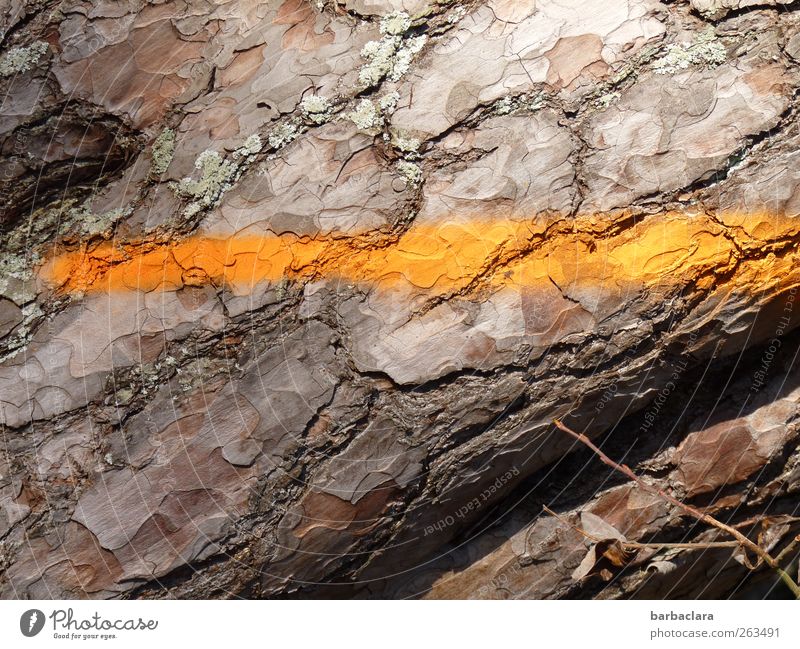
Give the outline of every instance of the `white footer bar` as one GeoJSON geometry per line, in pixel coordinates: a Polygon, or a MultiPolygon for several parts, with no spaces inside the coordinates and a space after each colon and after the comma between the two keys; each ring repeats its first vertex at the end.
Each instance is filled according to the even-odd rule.
{"type": "Polygon", "coordinates": [[[549,647],[584,646],[593,649],[651,646],[660,647],[790,647],[800,647],[800,603],[788,601],[609,602],[593,601],[418,602],[352,601],[1,601],[0,606],[0,644],[4,647],[63,647],[101,645],[115,648],[161,646],[174,641],[177,646],[235,648],[246,646],[271,647],[381,649],[442,646],[463,648],[499,646],[512,642],[522,647],[549,647]]]}

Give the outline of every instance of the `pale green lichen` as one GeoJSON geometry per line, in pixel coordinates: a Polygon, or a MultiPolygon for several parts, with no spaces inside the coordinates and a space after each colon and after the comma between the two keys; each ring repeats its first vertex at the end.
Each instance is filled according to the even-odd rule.
{"type": "Polygon", "coordinates": [[[277,301],[281,302],[287,297],[289,293],[290,283],[288,279],[284,276],[278,282],[275,288],[275,297],[277,301]]]}
{"type": "Polygon", "coordinates": [[[293,141],[301,132],[297,122],[287,122],[278,124],[268,136],[268,144],[274,149],[279,149],[293,141]]]}
{"type": "Polygon", "coordinates": [[[330,101],[324,97],[316,95],[311,95],[303,99],[300,104],[300,107],[304,117],[316,124],[322,124],[328,122],[331,117],[331,112],[332,106],[330,101]]]}
{"type": "Polygon", "coordinates": [[[156,364],[144,363],[139,367],[141,379],[141,395],[147,395],[160,387],[160,365],[156,364]]]}
{"type": "Polygon", "coordinates": [[[189,197],[194,199],[183,212],[185,216],[194,216],[202,209],[214,205],[220,198],[230,184],[236,172],[236,166],[233,162],[225,160],[218,152],[211,150],[204,150],[195,161],[195,168],[200,171],[200,177],[196,179],[189,177],[183,178],[177,186],[177,193],[185,197],[189,197]]]}
{"type": "Polygon", "coordinates": [[[402,132],[392,134],[391,141],[392,145],[408,157],[415,157],[421,146],[421,141],[417,138],[412,137],[402,132]]]}
{"type": "MultiPolygon", "coordinates": [[[[41,309],[39,304],[33,301],[36,296],[35,292],[21,308],[21,313],[22,319],[15,329],[12,336],[4,341],[4,347],[0,349],[0,363],[17,356],[28,345],[35,330],[35,323],[43,317],[44,313],[41,309]]],[[[11,300],[18,304],[22,303],[21,301],[12,297],[11,300]]]]}
{"type": "Polygon", "coordinates": [[[259,153],[263,146],[262,140],[258,134],[251,134],[244,142],[241,147],[237,148],[233,153],[233,157],[238,158],[249,158],[259,153]]]}
{"type": "Polygon", "coordinates": [[[598,97],[595,101],[596,106],[602,109],[607,109],[609,106],[620,98],[620,92],[616,91],[611,91],[603,94],[598,97]]]}
{"type": "Polygon", "coordinates": [[[221,198],[235,183],[241,176],[263,146],[261,138],[255,134],[248,137],[243,144],[232,153],[231,160],[224,159],[218,152],[211,150],[205,150],[197,158],[194,166],[200,172],[199,178],[185,177],[179,183],[171,185],[175,192],[180,196],[193,199],[182,212],[185,217],[192,217],[202,210],[218,204],[221,198]]]}
{"type": "Polygon", "coordinates": [[[359,101],[354,110],[347,113],[344,115],[357,126],[360,130],[369,131],[380,128],[384,125],[386,117],[392,114],[395,110],[401,96],[394,90],[378,99],[377,105],[371,100],[365,98],[359,101]]]}
{"type": "Polygon", "coordinates": [[[394,12],[403,16],[396,16],[386,22],[392,14],[384,18],[381,24],[381,30],[384,35],[380,40],[367,42],[362,49],[361,56],[369,62],[360,69],[359,80],[363,86],[369,87],[378,84],[382,79],[387,78],[392,81],[398,81],[408,70],[415,55],[420,52],[427,40],[426,36],[421,36],[405,38],[401,35],[412,25],[409,17],[403,12],[394,12]]]}
{"type": "Polygon", "coordinates": [[[359,73],[359,81],[365,86],[369,87],[377,84],[385,77],[391,73],[394,62],[394,57],[401,42],[400,37],[386,37],[378,41],[371,41],[366,43],[362,49],[361,56],[369,62],[362,67],[359,73]]]}
{"type": "Polygon", "coordinates": [[[23,306],[21,310],[23,317],[27,319],[36,318],[43,315],[43,313],[38,303],[34,302],[29,302],[23,306]]]}
{"type": "Polygon", "coordinates": [[[91,208],[91,199],[81,201],[75,198],[58,201],[38,209],[33,213],[28,227],[11,232],[6,242],[6,249],[20,249],[26,247],[29,240],[49,237],[54,233],[59,236],[68,233],[78,233],[91,236],[102,234],[107,235],[113,231],[113,226],[121,219],[131,214],[134,209],[130,206],[119,207],[96,214],[91,208]]]}
{"type": "Polygon", "coordinates": [[[125,405],[134,399],[135,394],[133,390],[129,388],[121,388],[115,392],[115,401],[117,405],[125,405]]]}
{"type": "Polygon", "coordinates": [[[194,359],[183,368],[178,367],[175,371],[177,375],[177,383],[183,392],[188,392],[200,385],[210,377],[220,371],[209,358],[199,357],[194,359]]]}
{"type": "Polygon", "coordinates": [[[0,281],[11,279],[16,279],[24,281],[32,278],[32,272],[26,257],[21,255],[5,253],[0,258],[0,281]]]}
{"type": "Polygon", "coordinates": [[[36,324],[44,315],[39,305],[35,301],[41,289],[37,285],[35,268],[42,264],[43,260],[35,250],[30,249],[29,237],[25,236],[22,246],[12,245],[13,236],[5,239],[3,252],[0,256],[0,296],[5,297],[20,307],[20,319],[0,348],[0,363],[16,356],[25,348],[34,332],[36,324]]]}
{"type": "Polygon", "coordinates": [[[526,109],[533,112],[537,111],[543,108],[545,104],[546,97],[544,93],[538,93],[531,97],[526,96],[526,109]]]}
{"type": "Polygon", "coordinates": [[[419,185],[422,179],[422,171],[420,167],[414,163],[402,160],[397,163],[398,173],[405,179],[407,183],[413,186],[419,185]]]}
{"type": "Polygon", "coordinates": [[[356,106],[355,110],[351,111],[347,116],[360,130],[368,130],[382,126],[383,122],[383,118],[379,110],[371,100],[367,99],[362,99],[356,106]]]}
{"type": "Polygon", "coordinates": [[[19,304],[31,299],[36,293],[31,294],[31,290],[29,284],[33,277],[32,267],[38,259],[32,259],[24,255],[5,252],[0,258],[0,294],[19,304]]]}
{"type": "Polygon", "coordinates": [[[116,208],[100,214],[95,214],[87,206],[82,206],[69,209],[66,213],[66,217],[70,223],[76,223],[83,234],[92,236],[105,234],[106,235],[110,234],[115,224],[121,219],[131,214],[133,210],[132,207],[116,208]]]}
{"type": "MultiPolygon", "coordinates": [[[[15,547],[10,541],[4,540],[0,540],[0,575],[12,565],[15,552],[15,547]]],[[[4,479],[6,476],[0,473],[0,480],[4,479]]]]}
{"type": "Polygon", "coordinates": [[[538,93],[530,94],[526,93],[515,97],[511,96],[502,97],[493,104],[490,109],[494,114],[502,116],[523,112],[535,112],[542,108],[545,104],[545,97],[544,93],[538,93]]]}
{"type": "Polygon", "coordinates": [[[512,97],[504,97],[499,100],[495,103],[494,112],[499,115],[506,115],[511,113],[514,109],[514,103],[512,97]]]}
{"type": "Polygon", "coordinates": [[[407,72],[415,55],[421,51],[427,41],[427,37],[423,35],[406,40],[404,46],[397,51],[391,73],[388,78],[392,81],[397,81],[407,72]]]}
{"type": "Polygon", "coordinates": [[[381,112],[385,115],[389,115],[395,111],[400,98],[398,91],[392,91],[382,97],[379,101],[379,105],[381,112]]]}
{"type": "Polygon", "coordinates": [[[406,12],[400,11],[395,11],[381,18],[380,27],[381,34],[397,36],[404,33],[411,27],[412,21],[410,17],[406,12]]]}
{"type": "Polygon", "coordinates": [[[668,44],[665,55],[654,62],[654,71],[659,74],[673,74],[686,69],[693,65],[703,65],[714,66],[725,62],[727,55],[726,49],[716,36],[713,27],[709,27],[699,34],[691,44],[687,42],[668,44]]]}
{"type": "Polygon", "coordinates": [[[6,77],[21,73],[26,72],[33,68],[47,51],[49,46],[45,41],[36,41],[27,47],[17,47],[13,48],[0,58],[0,77],[6,77]]]}
{"type": "Polygon", "coordinates": [[[452,13],[448,16],[447,21],[448,23],[453,24],[457,23],[463,18],[467,11],[467,7],[460,5],[456,6],[452,13]]]}
{"type": "Polygon", "coordinates": [[[173,158],[175,147],[175,134],[172,129],[166,128],[156,139],[153,144],[151,155],[151,167],[150,171],[152,176],[161,176],[168,168],[173,158]]]}

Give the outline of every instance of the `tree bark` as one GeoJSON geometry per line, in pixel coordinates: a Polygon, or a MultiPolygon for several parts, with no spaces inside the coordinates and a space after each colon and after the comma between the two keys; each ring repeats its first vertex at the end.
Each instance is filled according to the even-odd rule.
{"type": "MultiPolygon", "coordinates": [[[[799,534],[800,298],[800,134],[797,117],[800,16],[791,2],[606,0],[428,2],[424,0],[106,1],[0,0],[0,246],[0,594],[7,598],[427,597],[432,598],[668,598],[789,596],[772,570],[750,569],[737,548],[645,548],[610,566],[583,529],[645,544],[708,543],[731,540],[612,471],[552,423],[558,417],[656,487],[727,523],[776,556],[799,534]]],[[[786,570],[797,576],[797,549],[785,553],[786,570]]]]}

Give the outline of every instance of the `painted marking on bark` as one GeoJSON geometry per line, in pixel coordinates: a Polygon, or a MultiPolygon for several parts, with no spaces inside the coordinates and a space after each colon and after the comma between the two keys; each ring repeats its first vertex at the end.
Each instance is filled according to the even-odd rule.
{"type": "Polygon", "coordinates": [[[51,286],[65,292],[159,291],[211,284],[245,295],[263,281],[335,279],[351,284],[368,284],[388,288],[407,286],[440,295],[476,290],[482,286],[524,288],[553,282],[562,287],[582,285],[616,291],[662,282],[673,283],[723,273],[735,267],[748,250],[784,246],[783,256],[767,255],[748,264],[758,263],[759,271],[773,277],[794,268],[794,252],[785,255],[785,243],[798,235],[798,219],[745,215],[729,215],[713,218],[707,215],[668,214],[649,217],[631,227],[621,227],[621,217],[584,217],[543,222],[502,220],[448,221],[433,225],[415,225],[397,239],[378,233],[355,236],[332,235],[301,237],[294,235],[236,236],[228,237],[192,236],[178,242],[159,245],[145,242],[118,246],[108,242],[89,249],[57,254],[42,268],[42,278],[51,286]]]}

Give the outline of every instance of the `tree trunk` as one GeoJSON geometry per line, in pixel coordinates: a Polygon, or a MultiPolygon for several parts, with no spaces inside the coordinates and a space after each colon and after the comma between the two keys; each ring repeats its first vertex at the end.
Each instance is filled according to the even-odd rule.
{"type": "MultiPolygon", "coordinates": [[[[220,1],[0,0],[0,171],[0,427],[0,593],[7,598],[217,597],[648,598],[788,596],[774,572],[732,547],[646,547],[611,562],[600,542],[715,543],[732,539],[624,478],[551,423],[557,418],[590,437],[647,481],[743,532],[776,557],[798,534],[800,378],[800,296],[800,135],[797,117],[800,14],[782,0],[695,0],[665,4],[652,0],[326,0],[220,1]]],[[[786,570],[797,577],[797,550],[783,556],[786,570]]]]}

